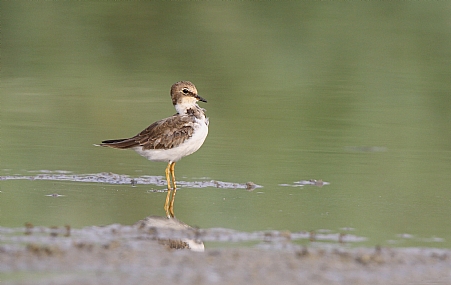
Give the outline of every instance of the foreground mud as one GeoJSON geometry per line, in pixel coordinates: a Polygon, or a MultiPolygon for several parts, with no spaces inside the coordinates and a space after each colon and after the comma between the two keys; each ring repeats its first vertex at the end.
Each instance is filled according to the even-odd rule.
{"type": "Polygon", "coordinates": [[[192,228],[176,220],[159,217],[149,217],[132,226],[112,225],[104,227],[91,227],[79,230],[65,228],[37,228],[30,225],[23,229],[0,228],[0,284],[7,284],[302,284],[451,284],[451,251],[439,249],[349,248],[345,244],[313,242],[306,246],[297,244],[302,234],[285,232],[241,233],[224,229],[201,230],[192,228]],[[213,242],[238,241],[253,241],[258,245],[244,248],[204,248],[202,240],[213,242]]]}

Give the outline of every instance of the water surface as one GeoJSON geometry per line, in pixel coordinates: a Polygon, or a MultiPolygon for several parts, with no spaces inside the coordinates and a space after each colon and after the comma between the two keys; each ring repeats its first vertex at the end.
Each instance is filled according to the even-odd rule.
{"type": "MultiPolygon", "coordinates": [[[[0,173],[2,177],[53,174],[81,175],[111,173],[137,178],[148,176],[163,177],[166,164],[147,161],[133,152],[93,147],[102,140],[133,136],[152,122],[174,114],[169,95],[169,87],[178,80],[191,80],[208,103],[202,105],[210,118],[210,134],[200,151],[176,163],[177,180],[188,183],[178,191],[175,208],[177,218],[190,225],[205,228],[221,227],[245,231],[275,230],[348,232],[366,238],[365,245],[421,246],[450,247],[449,218],[451,214],[451,111],[450,88],[451,37],[449,16],[451,7],[448,3],[278,3],[148,3],[2,2],[2,37],[0,173]],[[189,183],[212,181],[236,184],[253,183],[263,186],[252,191],[230,187],[190,187],[189,183]],[[331,183],[321,187],[310,185],[300,186],[295,182],[312,179],[331,183]]],[[[72,180],[0,180],[0,224],[4,227],[22,227],[26,221],[41,226],[62,226],[68,223],[73,227],[119,223],[129,225],[149,215],[164,215],[165,185],[93,183],[72,180]]]]}

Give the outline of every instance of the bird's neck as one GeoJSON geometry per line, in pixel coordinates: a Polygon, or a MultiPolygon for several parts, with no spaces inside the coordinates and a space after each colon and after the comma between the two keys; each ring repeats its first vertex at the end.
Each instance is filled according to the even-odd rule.
{"type": "Polygon", "coordinates": [[[179,115],[184,115],[193,116],[199,119],[201,118],[205,118],[204,111],[203,109],[196,104],[176,104],[175,107],[176,110],[179,115]]]}

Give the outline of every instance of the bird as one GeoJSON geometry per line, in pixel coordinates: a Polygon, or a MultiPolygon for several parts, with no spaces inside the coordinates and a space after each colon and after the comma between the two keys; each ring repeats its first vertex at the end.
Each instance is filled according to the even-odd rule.
{"type": "Polygon", "coordinates": [[[208,102],[198,94],[198,92],[194,84],[189,81],[180,81],[173,84],[170,92],[172,103],[176,110],[176,114],[153,123],[135,136],[124,139],[120,139],[104,140],[99,146],[121,149],[131,149],[151,161],[168,162],[165,171],[168,192],[165,199],[164,209],[168,218],[175,218],[173,207],[177,188],[174,169],[176,164],[180,159],[197,151],[203,144],[208,134],[209,120],[205,114],[206,110],[200,107],[197,102],[208,102]]]}

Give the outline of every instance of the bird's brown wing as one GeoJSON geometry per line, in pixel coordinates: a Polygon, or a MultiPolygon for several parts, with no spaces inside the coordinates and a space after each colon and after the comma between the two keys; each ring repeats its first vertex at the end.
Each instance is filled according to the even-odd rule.
{"type": "Polygon", "coordinates": [[[104,141],[99,145],[122,149],[132,148],[137,146],[141,146],[145,149],[170,149],[179,145],[192,136],[194,129],[194,118],[190,116],[185,116],[175,115],[156,122],[152,124],[137,135],[131,138],[126,139],[110,140],[104,141]]]}

